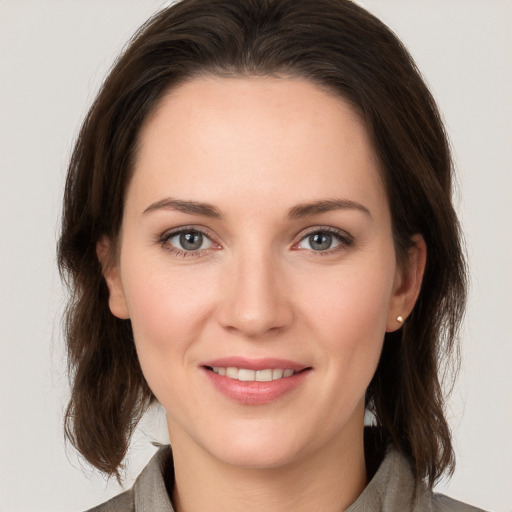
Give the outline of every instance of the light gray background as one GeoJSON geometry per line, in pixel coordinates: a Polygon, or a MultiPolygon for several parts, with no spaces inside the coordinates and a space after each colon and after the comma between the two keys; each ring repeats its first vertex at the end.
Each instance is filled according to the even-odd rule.
{"type": "MultiPolygon", "coordinates": [[[[132,32],[153,12],[169,2],[153,0],[0,0],[0,471],[0,512],[81,511],[121,491],[117,484],[105,480],[82,463],[63,443],[62,415],[68,393],[60,320],[64,299],[55,265],[55,242],[66,163],[81,120],[109,66],[132,32]]],[[[449,495],[497,512],[512,511],[512,334],[512,172],[512,2],[505,0],[368,0],[362,3],[387,23],[400,35],[415,57],[443,111],[454,148],[460,184],[456,201],[466,234],[472,273],[472,287],[464,335],[462,372],[450,403],[450,419],[454,432],[459,465],[451,482],[439,485],[449,495]]],[[[128,464],[128,486],[152,453],[151,439],[165,439],[165,425],[156,411],[136,434],[128,464]]]]}

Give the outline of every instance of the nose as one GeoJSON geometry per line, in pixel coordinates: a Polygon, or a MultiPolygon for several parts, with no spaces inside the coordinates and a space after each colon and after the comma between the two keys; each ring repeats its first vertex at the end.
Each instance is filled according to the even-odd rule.
{"type": "Polygon", "coordinates": [[[221,297],[218,314],[220,323],[224,328],[249,338],[259,338],[271,333],[275,333],[283,330],[290,325],[293,319],[293,309],[289,289],[278,261],[271,256],[254,253],[248,255],[240,255],[232,260],[225,270],[221,290],[221,297]]]}

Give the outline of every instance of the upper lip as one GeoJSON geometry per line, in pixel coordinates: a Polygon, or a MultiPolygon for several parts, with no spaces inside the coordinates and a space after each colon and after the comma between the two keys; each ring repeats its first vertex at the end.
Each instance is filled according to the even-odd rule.
{"type": "Polygon", "coordinates": [[[309,368],[308,366],[294,361],[278,358],[267,357],[263,358],[226,357],[217,359],[209,360],[201,363],[200,366],[207,367],[232,367],[252,370],[277,369],[291,369],[297,372],[309,368]]]}

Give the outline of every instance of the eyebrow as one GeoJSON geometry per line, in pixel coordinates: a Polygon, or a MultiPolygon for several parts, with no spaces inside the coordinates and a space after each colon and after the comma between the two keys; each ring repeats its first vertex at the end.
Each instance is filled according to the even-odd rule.
{"type": "Polygon", "coordinates": [[[194,215],[199,215],[218,219],[222,218],[221,212],[213,205],[206,203],[168,198],[166,198],[151,204],[143,212],[144,215],[159,210],[174,210],[194,215]]]}
{"type": "Polygon", "coordinates": [[[371,217],[372,216],[368,208],[357,202],[351,200],[341,199],[333,199],[331,200],[322,200],[304,204],[297,205],[290,209],[287,216],[291,219],[297,219],[317,214],[319,214],[335,210],[357,210],[362,212],[371,217]]]}
{"type": "MultiPolygon", "coordinates": [[[[291,219],[297,219],[336,210],[357,210],[362,212],[371,217],[371,213],[366,207],[359,203],[351,200],[341,199],[333,199],[331,200],[323,200],[297,205],[291,208],[288,212],[287,217],[291,219]]],[[[174,210],[194,215],[199,215],[219,219],[223,218],[221,211],[213,205],[207,203],[169,198],[166,198],[153,203],[144,210],[143,215],[160,210],[174,210]]]]}

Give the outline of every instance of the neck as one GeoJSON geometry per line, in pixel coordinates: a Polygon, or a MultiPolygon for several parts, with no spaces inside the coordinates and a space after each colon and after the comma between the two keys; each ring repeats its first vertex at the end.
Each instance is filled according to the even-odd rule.
{"type": "Polygon", "coordinates": [[[175,483],[172,499],[176,512],[204,511],[215,512],[226,512],[243,510],[247,512],[266,510],[278,512],[322,510],[322,512],[338,512],[345,509],[356,500],[366,486],[366,473],[363,440],[363,429],[361,428],[357,440],[352,436],[348,439],[337,439],[323,449],[292,463],[275,468],[242,468],[228,464],[203,451],[182,432],[173,432],[171,437],[175,471],[175,483]]]}

